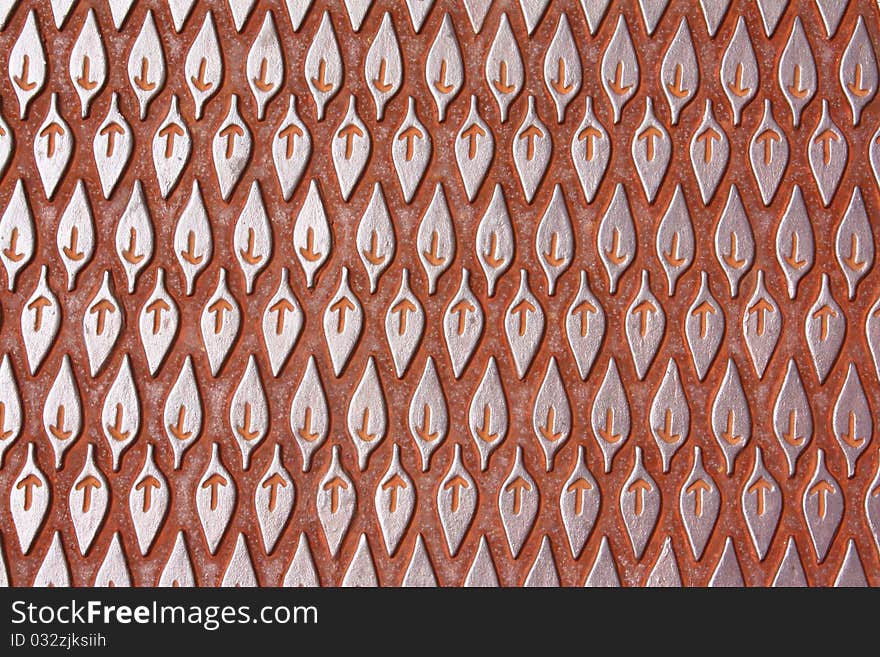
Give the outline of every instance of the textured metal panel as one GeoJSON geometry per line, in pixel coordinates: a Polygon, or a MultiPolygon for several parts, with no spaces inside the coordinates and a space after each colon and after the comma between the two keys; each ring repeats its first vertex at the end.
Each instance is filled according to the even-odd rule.
{"type": "Polygon", "coordinates": [[[480,0],[388,2],[0,2],[1,323],[0,332],[0,480],[1,580],[11,584],[352,584],[413,585],[878,584],[880,479],[872,410],[880,403],[880,314],[874,260],[880,157],[878,131],[877,4],[866,0],[767,2],[491,2],[480,0]]]}

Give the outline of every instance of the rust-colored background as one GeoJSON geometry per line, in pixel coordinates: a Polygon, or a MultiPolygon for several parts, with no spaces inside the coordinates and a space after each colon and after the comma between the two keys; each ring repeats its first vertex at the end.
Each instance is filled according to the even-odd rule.
{"type": "Polygon", "coordinates": [[[261,585],[279,585],[304,531],[322,584],[338,585],[364,532],[382,585],[399,585],[420,532],[441,585],[462,584],[483,534],[487,537],[502,585],[522,584],[547,534],[562,585],[583,585],[603,536],[607,536],[623,583],[641,585],[670,535],[684,584],[706,585],[730,535],[748,585],[770,584],[792,534],[812,585],[831,585],[852,537],[870,582],[880,585],[880,559],[864,514],[864,494],[878,468],[876,436],[850,477],[831,427],[831,410],[851,360],[857,364],[872,409],[880,408],[880,390],[862,328],[878,291],[878,271],[867,274],[853,302],[845,299],[846,283],[834,256],[833,234],[855,186],[861,187],[870,217],[877,211],[877,188],[867,163],[867,146],[880,118],[875,100],[855,128],[837,76],[839,61],[859,14],[877,40],[877,3],[852,0],[834,38],[828,40],[814,1],[793,0],[771,39],[767,37],[754,1],[734,1],[714,39],[709,37],[698,2],[672,2],[650,38],[636,1],[614,3],[593,37],[577,0],[553,1],[530,39],[517,1],[495,1],[479,34],[475,35],[460,0],[438,0],[417,35],[404,2],[376,1],[355,34],[341,0],[316,0],[296,33],[282,1],[260,0],[239,35],[224,1],[198,2],[178,35],[165,1],[139,0],[118,32],[105,2],[79,2],[58,31],[47,0],[25,1],[14,10],[0,36],[0,71],[8,71],[8,55],[30,7],[36,9],[49,61],[49,79],[22,122],[9,75],[0,75],[1,112],[15,134],[16,150],[0,185],[0,207],[6,207],[17,179],[23,179],[38,229],[37,255],[20,274],[13,292],[3,289],[0,352],[10,354],[24,406],[24,427],[0,468],[0,532],[10,584],[30,585],[56,529],[62,536],[74,586],[91,585],[115,531],[121,532],[133,585],[155,586],[180,529],[184,530],[199,585],[218,585],[242,531],[261,585]],[[790,356],[797,361],[813,410],[815,433],[792,479],[772,428],[771,410],[790,356]],[[345,427],[348,403],[369,355],[375,355],[389,412],[389,431],[362,474],[345,427]],[[728,357],[736,359],[752,415],[752,438],[729,477],[710,426],[710,409],[728,357]],[[310,355],[316,356],[331,410],[330,435],[305,474],[288,426],[290,403],[310,355]],[[272,412],[270,431],[244,472],[228,422],[228,404],[249,355],[255,353],[272,412]],[[509,434],[484,473],[467,428],[468,406],[490,356],[498,360],[511,417],[509,434]],[[42,404],[65,353],[72,358],[84,410],[84,430],[57,473],[42,426],[42,404]],[[665,475],[647,422],[648,409],[671,356],[677,360],[691,412],[691,434],[665,475]],[[845,516],[825,562],[817,564],[800,505],[819,448],[826,450],[828,468],[846,492],[845,516]],[[408,405],[428,355],[433,355],[448,403],[450,432],[425,474],[407,426],[408,405]],[[100,429],[100,407],[125,352],[130,354],[141,401],[141,433],[113,474],[110,453],[100,429]],[[801,185],[816,235],[816,262],[790,302],[772,238],[795,184],[801,185]],[[588,420],[592,403],[610,356],[616,357],[632,411],[632,433],[607,474],[588,420]],[[205,414],[202,434],[177,471],[162,425],[163,402],[188,354],[194,358],[205,414]],[[516,237],[516,259],[490,300],[472,242],[496,181],[503,185],[516,237]],[[272,225],[274,255],[249,296],[232,249],[232,229],[254,178],[259,180],[272,225]],[[108,515],[88,554],[79,555],[66,499],[91,443],[114,491],[108,515]],[[714,251],[714,230],[733,182],[739,187],[756,239],[755,262],[732,300],[714,251]],[[678,511],[678,492],[689,473],[696,444],[723,497],[719,519],[702,559],[694,561],[678,511]],[[572,407],[573,432],[548,473],[531,427],[532,404],[551,356],[556,356],[572,407]],[[583,554],[573,560],[558,508],[559,491],[570,473],[579,445],[586,445],[588,465],[603,492],[600,513],[583,554]],[[457,556],[450,558],[436,512],[437,487],[448,469],[455,443],[461,443],[465,466],[479,486],[477,515],[457,556]],[[759,562],[743,519],[740,497],[753,465],[755,444],[761,447],[767,468],[783,488],[784,509],[769,555],[759,562]],[[404,467],[416,483],[418,504],[407,534],[393,559],[385,551],[372,499],[397,442],[404,467]],[[828,379],[819,385],[804,337],[803,321],[817,294],[825,272],[849,322],[846,344],[828,379]],[[296,487],[296,508],[274,551],[267,556],[259,539],[252,494],[278,442],[296,487]],[[519,445],[541,492],[539,518],[517,560],[512,558],[499,517],[498,494],[519,445]],[[128,512],[128,492],[143,463],[147,444],[155,445],[156,462],[173,488],[170,508],[153,548],[141,557],[128,512]],[[215,556],[208,552],[193,497],[216,440],[238,487],[237,509],[215,556]],[[639,251],[612,296],[596,248],[596,228],[619,181],[626,185],[638,236],[639,251]],[[462,266],[472,271],[471,284],[487,316],[482,340],[463,376],[455,380],[443,338],[441,317],[459,285],[462,266]],[[49,513],[31,552],[22,556],[9,510],[9,493],[32,441],[53,492],[49,513]],[[214,255],[191,297],[184,297],[184,279],[172,249],[174,227],[198,178],[213,229],[214,255]],[[296,350],[278,377],[272,378],[259,323],[284,266],[291,269],[291,284],[306,314],[296,350]],[[36,376],[29,375],[18,320],[44,263],[63,308],[62,331],[36,376]],[[331,559],[315,509],[315,496],[335,443],[341,445],[342,463],[357,486],[358,508],[338,555],[331,559]],[[663,494],[660,518],[641,560],[635,560],[619,509],[620,490],[631,469],[636,445],[663,494]],[[606,339],[586,382],[580,379],[565,336],[564,318],[584,268],[607,316],[606,339]],[[437,181],[443,184],[456,227],[457,257],[430,297],[414,238],[437,181]],[[69,293],[55,238],[58,221],[79,179],[86,180],[97,231],[96,253],[69,293]],[[550,297],[534,247],[534,233],[556,183],[562,184],[575,230],[575,258],[550,297]],[[366,311],[363,335],[342,376],[334,378],[321,321],[343,265],[349,266],[351,287],[366,311]],[[684,317],[698,289],[701,271],[709,272],[713,293],[726,312],[726,337],[705,381],[697,380],[684,334],[684,317]],[[638,288],[644,268],[667,316],[666,336],[646,378],[638,381],[623,329],[624,315],[638,288]],[[656,253],[656,229],[678,183],[684,188],[696,235],[695,260],[670,298],[656,253]],[[137,179],[144,185],[155,233],[154,256],[128,295],[112,237],[137,179]],[[326,7],[331,12],[345,65],[345,84],[318,122],[301,64],[326,7]],[[222,266],[229,270],[228,286],[242,310],[242,328],[232,354],[216,378],[211,378],[198,321],[222,266]],[[539,353],[523,381],[518,380],[502,325],[522,267],[548,321],[539,353]],[[90,377],[82,332],[83,312],[109,269],[127,318],[113,354],[95,380],[90,377]],[[155,379],[149,375],[135,320],[161,268],[181,314],[178,337],[155,379]],[[740,14],[746,19],[760,69],[761,89],[736,128],[718,76],[721,58],[740,14]],[[355,249],[355,232],[376,181],[381,181],[397,235],[397,250],[374,295],[355,249]],[[796,129],[777,80],[777,63],[796,15],[803,21],[818,68],[818,90],[796,129]],[[109,62],[109,80],[84,121],[68,72],[69,54],[90,5],[97,14],[109,62]],[[620,12],[625,16],[642,66],[639,90],[616,125],[597,70],[620,12]],[[318,180],[333,232],[333,253],[309,290],[292,245],[293,224],[312,178],[318,180]],[[243,67],[266,10],[272,9],[287,63],[284,85],[259,122],[243,67]],[[424,79],[425,58],[446,11],[451,14],[465,62],[465,84],[440,124],[424,79]],[[364,57],[386,11],[391,12],[404,58],[404,84],[378,123],[363,73],[364,57]],[[397,292],[403,267],[427,315],[420,350],[402,381],[396,378],[384,330],[384,314],[397,292]],[[182,67],[207,9],[212,8],[223,52],[225,83],[197,122],[182,67]],[[790,145],[789,166],[771,205],[764,208],[747,157],[748,144],[763,116],[763,98],[770,98],[790,145]],[[233,92],[254,139],[252,160],[227,203],[221,199],[209,149],[233,92]],[[561,125],[543,79],[543,57],[562,12],[567,14],[584,68],[583,85],[561,125]],[[833,203],[824,209],[806,157],[806,145],[819,119],[823,98],[850,145],[850,160],[833,203]],[[757,379],[743,339],[741,319],[759,269],[784,315],[782,334],[763,380],[757,379]],[[54,92],[77,141],[73,159],[53,199],[47,202],[35,167],[32,143],[54,92]],[[299,114],[311,133],[314,153],[290,202],[283,201],[268,146],[287,109],[288,92],[297,94],[299,114]],[[101,195],[91,144],[115,91],[136,139],[135,153],[109,201],[101,195]],[[672,127],[658,69],[682,16],[687,15],[701,70],[699,91],[672,127]],[[124,65],[148,9],[152,9],[165,49],[167,80],[142,122],[124,65]],[[525,202],[510,151],[531,94],[554,139],[552,162],[532,204],[525,202]],[[486,82],[485,61],[503,11],[508,13],[526,68],[526,82],[503,125],[486,82]],[[593,204],[585,203],[569,147],[588,95],[614,144],[609,166],[593,204]],[[374,143],[367,169],[348,202],[343,201],[330,158],[329,142],[346,111],[352,93],[374,143]],[[654,204],[646,202],[629,149],[648,97],[673,140],[673,158],[654,204]],[[731,158],[723,181],[708,207],[701,202],[688,151],[708,97],[730,141],[731,158]],[[472,93],[496,139],[493,165],[473,204],[468,202],[451,150],[468,111],[472,93]],[[432,161],[412,203],[405,204],[391,158],[391,139],[403,120],[410,95],[433,140],[432,161]],[[161,199],[148,149],[175,93],[193,140],[191,158],[169,199],[161,199]]]}

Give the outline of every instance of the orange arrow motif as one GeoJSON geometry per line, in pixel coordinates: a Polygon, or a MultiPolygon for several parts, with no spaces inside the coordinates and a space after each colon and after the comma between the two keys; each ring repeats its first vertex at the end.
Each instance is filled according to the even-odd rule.
{"type": "Polygon", "coordinates": [[[821,480],[809,489],[810,496],[817,495],[817,509],[819,518],[824,519],[827,512],[827,500],[829,494],[836,494],[834,487],[828,482],[824,480],[821,480]]]}
{"type": "Polygon", "coordinates": [[[460,494],[462,489],[470,488],[469,483],[459,475],[456,475],[443,486],[444,490],[451,490],[450,510],[454,513],[458,511],[460,504],[460,494]]]}
{"type": "Polygon", "coordinates": [[[152,492],[161,488],[161,484],[159,480],[152,475],[148,475],[135,485],[135,489],[139,491],[143,491],[143,505],[142,509],[144,513],[148,512],[152,505],[152,492]]]}
{"type": "Polygon", "coordinates": [[[583,478],[579,478],[571,483],[566,489],[566,492],[575,493],[574,504],[575,502],[574,511],[575,515],[582,515],[584,508],[584,504],[587,492],[593,488],[592,484],[583,478]]]}
{"type": "Polygon", "coordinates": [[[828,305],[826,304],[813,312],[812,317],[820,320],[820,334],[819,338],[823,341],[827,339],[829,335],[829,319],[838,317],[838,313],[828,305]]]}
{"type": "Polygon", "coordinates": [[[839,135],[835,132],[828,128],[815,138],[815,143],[821,144],[823,155],[823,162],[826,166],[830,163],[831,157],[831,142],[835,142],[840,140],[839,135]]]}
{"type": "Polygon", "coordinates": [[[734,433],[735,414],[733,410],[729,410],[727,416],[727,423],[725,431],[720,435],[729,445],[736,445],[743,442],[743,436],[734,433]]]}
{"type": "Polygon", "coordinates": [[[447,83],[446,79],[447,75],[447,61],[443,59],[440,64],[440,69],[438,73],[438,78],[433,83],[435,88],[442,94],[448,94],[454,89],[453,85],[447,83]]]}
{"type": "Polygon", "coordinates": [[[348,124],[339,131],[337,136],[345,140],[345,149],[344,156],[346,160],[351,159],[353,151],[353,140],[355,136],[359,137],[363,137],[364,133],[356,124],[348,124]]]}
{"type": "Polygon", "coordinates": [[[52,305],[50,301],[47,297],[41,295],[29,303],[27,307],[35,312],[34,323],[34,331],[38,332],[41,328],[43,316],[43,309],[52,305]]]}
{"type": "Polygon", "coordinates": [[[859,448],[863,446],[865,442],[865,438],[860,438],[856,436],[856,416],[854,412],[850,410],[848,417],[848,427],[847,432],[841,434],[840,438],[844,443],[853,448],[859,448]]]}
{"type": "Polygon", "coordinates": [[[843,258],[843,262],[851,269],[858,272],[864,270],[866,266],[866,261],[858,259],[859,245],[859,238],[854,232],[851,235],[850,253],[847,257],[843,258]]]}
{"type": "Polygon", "coordinates": [[[218,334],[222,331],[224,322],[225,313],[233,311],[233,307],[225,298],[220,298],[208,307],[208,311],[215,314],[214,333],[218,334]]]}
{"type": "Polygon", "coordinates": [[[708,314],[716,314],[716,309],[707,301],[703,301],[702,303],[691,311],[691,315],[699,318],[700,322],[700,338],[703,339],[707,336],[708,322],[708,314]]]}
{"type": "Polygon", "coordinates": [[[609,443],[616,443],[621,440],[621,435],[613,433],[614,413],[614,409],[610,407],[606,409],[606,417],[605,426],[598,429],[597,432],[602,439],[609,443]]]}
{"type": "Polygon", "coordinates": [[[357,429],[356,434],[363,442],[373,442],[379,435],[369,433],[369,425],[370,411],[369,407],[364,407],[361,426],[357,429]]]}
{"type": "Polygon", "coordinates": [[[207,60],[203,57],[200,61],[197,76],[191,76],[190,80],[195,88],[199,91],[203,93],[213,87],[213,83],[205,80],[207,60]]]}
{"type": "Polygon", "coordinates": [[[664,426],[656,429],[657,434],[661,439],[664,442],[668,444],[674,444],[681,439],[681,434],[673,433],[672,424],[673,415],[671,409],[667,408],[665,411],[664,420],[664,426]]]}
{"type": "Polygon", "coordinates": [[[20,262],[25,256],[25,254],[17,250],[17,244],[19,236],[19,231],[18,227],[13,227],[10,233],[9,246],[4,248],[3,252],[7,259],[13,262],[20,262]]]}
{"type": "Polygon", "coordinates": [[[333,87],[332,83],[326,82],[326,62],[323,58],[319,61],[318,70],[318,76],[311,78],[311,80],[316,89],[322,93],[328,93],[333,87]]]}
{"type": "Polygon", "coordinates": [[[255,78],[252,78],[253,83],[256,88],[262,92],[267,93],[273,89],[275,85],[266,79],[268,72],[268,62],[266,58],[263,58],[260,65],[259,76],[255,78]]]}
{"type": "Polygon", "coordinates": [[[563,95],[569,94],[574,88],[574,84],[565,84],[565,74],[566,68],[564,59],[560,57],[558,60],[557,75],[556,79],[551,82],[552,87],[560,94],[563,95]]]}
{"type": "Polygon", "coordinates": [[[30,59],[29,55],[24,55],[22,58],[22,64],[21,75],[13,77],[13,81],[24,91],[30,91],[36,88],[38,82],[29,80],[29,71],[30,59]]]}
{"type": "Polygon", "coordinates": [[[148,76],[149,63],[147,57],[142,57],[140,74],[134,77],[133,80],[136,86],[143,91],[153,91],[156,87],[156,82],[150,82],[148,76]]]}
{"type": "Polygon", "coordinates": [[[107,137],[107,144],[105,153],[108,158],[113,156],[116,141],[116,135],[125,135],[125,130],[118,122],[112,121],[100,130],[99,135],[107,137]]]}
{"type": "Polygon", "coordinates": [[[487,404],[484,405],[483,420],[482,426],[477,428],[475,434],[482,440],[487,443],[490,443],[498,439],[499,433],[490,433],[491,419],[491,407],[487,404]]]}
{"type": "Polygon", "coordinates": [[[347,311],[351,311],[355,310],[354,304],[346,297],[342,297],[330,307],[330,312],[338,312],[337,333],[341,333],[345,330],[346,316],[347,311]]]}
{"type": "Polygon", "coordinates": [[[620,232],[618,227],[614,227],[612,234],[612,244],[610,249],[605,249],[606,256],[614,265],[619,265],[626,261],[627,255],[620,253],[620,232]]]}
{"type": "Polygon", "coordinates": [[[582,338],[587,336],[589,325],[589,315],[597,313],[597,308],[587,300],[585,300],[571,310],[572,315],[578,315],[580,318],[580,335],[582,338]]]}
{"type": "Polygon", "coordinates": [[[704,131],[697,136],[697,141],[703,143],[704,147],[704,163],[709,164],[713,158],[713,148],[714,142],[721,142],[722,138],[721,134],[718,131],[711,127],[707,127],[704,131]]]}
{"type": "Polygon", "coordinates": [[[439,438],[439,432],[430,432],[431,424],[432,411],[429,404],[424,404],[423,411],[423,418],[421,426],[416,428],[415,432],[424,442],[431,442],[439,438]]]}
{"type": "Polygon", "coordinates": [[[192,435],[192,431],[184,431],[184,423],[186,411],[185,405],[181,405],[178,411],[178,415],[176,424],[168,426],[169,431],[179,440],[184,441],[190,438],[192,435]]]}
{"type": "Polygon", "coordinates": [[[170,311],[170,306],[164,299],[158,298],[145,307],[146,313],[153,313],[152,334],[157,335],[161,327],[162,311],[170,311]]]}
{"type": "Polygon", "coordinates": [[[667,83],[667,88],[674,97],[679,98],[684,98],[689,95],[690,91],[687,89],[683,88],[682,75],[683,77],[683,68],[682,64],[676,64],[673,81],[671,83],[667,83]]]}
{"type": "Polygon", "coordinates": [[[58,138],[66,134],[64,128],[57,122],[53,121],[40,131],[39,136],[47,138],[47,157],[52,158],[55,154],[57,146],[57,138],[58,138]]]}
{"type": "Polygon", "coordinates": [[[526,151],[527,162],[533,160],[535,153],[535,139],[544,137],[543,131],[535,125],[531,125],[519,135],[518,139],[522,140],[525,139],[527,148],[526,151]]]}
{"type": "Polygon", "coordinates": [[[398,141],[405,141],[405,161],[411,161],[414,155],[414,139],[423,139],[425,134],[415,126],[410,126],[397,137],[398,141]]]}
{"type": "Polygon", "coordinates": [[[640,517],[644,511],[645,503],[645,497],[647,493],[654,489],[652,487],[648,482],[641,478],[640,478],[631,483],[627,488],[627,492],[634,494],[634,514],[640,517]]]}
{"type": "Polygon", "coordinates": [[[439,246],[439,235],[436,230],[432,232],[430,246],[429,250],[423,252],[425,259],[433,266],[441,266],[446,262],[446,258],[441,256],[438,252],[439,246]]]}
{"type": "Polygon", "coordinates": [[[646,158],[648,162],[653,161],[656,154],[655,151],[655,146],[656,140],[664,138],[662,133],[656,126],[649,126],[638,135],[638,139],[645,142],[646,150],[646,158]]]}
{"type": "Polygon", "coordinates": [[[102,335],[106,326],[106,317],[108,313],[116,313],[116,308],[108,299],[101,299],[89,309],[89,313],[97,316],[96,323],[96,335],[102,335]]]}
{"type": "Polygon", "coordinates": [[[277,502],[277,493],[279,487],[287,487],[288,483],[280,474],[276,472],[261,484],[261,488],[269,488],[269,493],[268,508],[269,512],[273,512],[275,510],[277,502]]]}
{"type": "Polygon", "coordinates": [[[218,503],[218,487],[223,486],[224,487],[228,485],[228,480],[219,473],[215,473],[204,482],[202,483],[201,488],[204,489],[210,489],[210,510],[216,510],[218,503]]]}
{"type": "Polygon", "coordinates": [[[90,79],[90,59],[88,56],[84,56],[82,64],[82,70],[81,75],[76,78],[76,81],[79,86],[88,91],[94,90],[97,86],[98,82],[90,79]]]}
{"type": "Polygon", "coordinates": [[[295,307],[287,298],[282,298],[269,307],[269,312],[273,312],[277,313],[276,320],[276,326],[275,330],[277,335],[281,335],[284,329],[286,318],[286,312],[295,312],[295,307]]]}
{"type": "Polygon", "coordinates": [[[77,491],[82,491],[83,495],[82,509],[82,513],[88,513],[91,507],[92,497],[92,491],[101,488],[102,484],[98,479],[91,475],[88,475],[77,483],[73,488],[77,491]]]}
{"type": "Polygon", "coordinates": [[[223,129],[218,133],[220,138],[226,138],[225,159],[231,159],[234,153],[235,147],[235,137],[243,137],[245,133],[241,126],[234,124],[230,124],[223,129]]]}
{"type": "Polygon", "coordinates": [[[16,489],[24,491],[23,511],[29,511],[33,502],[33,489],[38,488],[43,486],[42,481],[32,473],[16,484],[16,489]]]}
{"type": "Polygon", "coordinates": [[[415,312],[417,308],[410,299],[404,298],[391,308],[391,313],[399,315],[398,328],[398,334],[402,336],[406,330],[408,313],[415,312]]]}
{"type": "Polygon", "coordinates": [[[363,250],[362,252],[367,261],[376,266],[383,264],[387,260],[387,255],[379,254],[378,251],[378,234],[376,230],[372,230],[370,238],[370,246],[369,250],[363,250]]]}
{"type": "Polygon", "coordinates": [[[450,310],[451,313],[458,315],[457,329],[457,333],[459,336],[463,335],[466,327],[466,316],[468,312],[474,312],[476,309],[469,301],[462,299],[453,306],[450,310]]]}
{"type": "Polygon", "coordinates": [[[797,436],[796,429],[797,411],[793,409],[789,413],[789,423],[788,430],[783,435],[783,439],[790,445],[797,447],[801,446],[804,442],[804,438],[797,436]]]}
{"type": "Polygon", "coordinates": [[[252,429],[252,405],[247,401],[244,405],[244,416],[241,425],[235,427],[236,431],[244,440],[249,442],[255,439],[259,436],[259,430],[252,429]]]}
{"type": "Polygon", "coordinates": [[[528,492],[532,490],[532,485],[520,476],[519,476],[505,487],[505,491],[513,493],[513,514],[518,516],[522,508],[522,496],[524,491],[528,492]]]}
{"type": "Polygon", "coordinates": [[[315,250],[314,245],[314,228],[308,227],[306,231],[306,246],[298,248],[300,253],[304,259],[310,262],[316,262],[324,255],[320,252],[315,250]]]}
{"type": "Polygon", "coordinates": [[[677,230],[672,236],[669,251],[664,251],[663,255],[668,264],[675,268],[680,267],[686,263],[686,259],[679,256],[679,234],[677,230]]]}
{"type": "Polygon", "coordinates": [[[390,496],[389,503],[389,512],[392,513],[396,512],[398,503],[398,494],[399,490],[409,488],[406,483],[396,472],[389,480],[382,484],[382,490],[389,491],[390,496]]]}
{"type": "Polygon", "coordinates": [[[508,68],[506,60],[502,60],[499,64],[499,77],[492,82],[493,85],[498,92],[506,95],[511,93],[515,90],[515,86],[508,83],[508,68]]]}
{"type": "Polygon", "coordinates": [[[555,442],[563,438],[564,432],[555,430],[555,419],[556,411],[555,407],[551,405],[548,410],[545,424],[539,428],[541,435],[547,440],[551,442],[555,442]]]}
{"type": "Polygon", "coordinates": [[[624,64],[623,61],[618,61],[615,70],[615,75],[613,80],[607,80],[609,88],[616,94],[622,96],[627,94],[632,89],[633,85],[623,85],[622,80],[624,64]]]}
{"type": "Polygon", "coordinates": [[[595,154],[595,140],[602,137],[602,133],[594,126],[588,126],[578,133],[577,138],[580,141],[585,142],[585,159],[589,161],[593,161],[595,154]]]}
{"type": "Polygon", "coordinates": [[[6,407],[4,402],[0,402],[0,440],[7,440],[13,433],[13,431],[5,429],[5,415],[6,407]]]}
{"type": "Polygon", "coordinates": [[[746,311],[750,315],[755,315],[756,319],[756,335],[760,337],[764,334],[766,326],[766,313],[774,313],[775,311],[772,305],[767,300],[762,297],[746,311]]]}
{"type": "Polygon", "coordinates": [[[385,58],[381,58],[379,65],[379,69],[376,78],[371,81],[377,90],[384,94],[388,92],[393,88],[393,84],[385,81],[386,73],[387,63],[385,58]]]}
{"type": "Polygon", "coordinates": [[[122,255],[125,260],[131,264],[138,264],[144,259],[145,255],[137,253],[137,232],[135,228],[131,226],[130,231],[129,246],[122,251],[122,255]]]}
{"type": "Polygon", "coordinates": [[[655,305],[649,300],[645,299],[636,306],[633,310],[633,314],[639,316],[640,336],[645,337],[647,333],[649,315],[656,313],[657,309],[655,305]]]}
{"type": "Polygon", "coordinates": [[[791,247],[790,254],[784,257],[785,262],[795,269],[802,269],[807,263],[807,261],[802,259],[798,260],[798,248],[799,238],[797,232],[791,232],[791,247]]]}
{"type": "Polygon", "coordinates": [[[180,252],[181,257],[190,264],[195,266],[201,263],[205,255],[195,255],[195,231],[189,230],[187,236],[187,246],[186,250],[180,252]]]}
{"type": "Polygon", "coordinates": [[[765,165],[770,165],[772,161],[773,147],[773,142],[781,142],[781,137],[777,131],[768,128],[768,129],[762,132],[756,139],[756,143],[763,144],[763,152],[764,150],[763,160],[765,165]]]}
{"type": "Polygon", "coordinates": [[[756,495],[756,509],[759,516],[765,515],[766,507],[766,493],[768,490],[772,490],[773,486],[765,478],[761,477],[752,484],[746,491],[756,495]]]}
{"type": "Polygon", "coordinates": [[[731,268],[740,269],[746,264],[746,259],[738,259],[737,255],[738,253],[738,240],[736,232],[730,231],[730,246],[729,253],[722,256],[724,260],[731,268]]]}
{"type": "Polygon", "coordinates": [[[861,63],[855,63],[854,81],[850,83],[847,83],[847,87],[854,96],[858,97],[866,97],[871,91],[871,87],[863,87],[863,72],[861,63]]]}
{"type": "Polygon", "coordinates": [[[49,432],[59,440],[67,440],[73,435],[73,431],[64,431],[64,405],[62,404],[55,413],[55,424],[49,424],[49,432]]]}
{"type": "Polygon", "coordinates": [[[339,490],[341,489],[345,490],[349,488],[348,483],[339,477],[335,477],[323,485],[323,490],[330,492],[331,497],[330,512],[335,514],[338,510],[339,506],[339,490]]]}
{"type": "Polygon", "coordinates": [[[179,136],[181,137],[185,135],[184,129],[176,123],[170,123],[158,132],[158,137],[166,139],[164,155],[165,159],[170,159],[173,155],[175,138],[179,136]]]}
{"type": "Polygon", "coordinates": [[[524,336],[526,332],[527,326],[528,313],[537,311],[536,307],[532,303],[525,299],[523,299],[510,310],[511,314],[518,315],[518,333],[520,337],[524,336]]]}
{"type": "Polygon", "coordinates": [[[278,133],[278,137],[286,140],[286,147],[285,156],[288,161],[293,157],[296,137],[302,137],[304,133],[297,125],[291,124],[278,133]]]}
{"type": "Polygon", "coordinates": [[[800,65],[795,65],[793,72],[793,79],[792,84],[787,87],[792,96],[798,99],[804,99],[809,93],[809,89],[802,88],[801,85],[802,70],[800,65]]]}
{"type": "Polygon", "coordinates": [[[744,66],[742,62],[737,64],[734,80],[732,83],[728,83],[728,87],[733,94],[741,98],[749,95],[752,89],[743,85],[744,66]]]}
{"type": "Polygon", "coordinates": [[[297,430],[297,434],[304,440],[308,442],[314,442],[319,438],[319,434],[317,432],[313,432],[311,427],[312,421],[312,409],[310,406],[305,408],[303,426],[297,430]]]}
{"type": "Polygon", "coordinates": [[[255,230],[251,226],[248,230],[247,246],[246,249],[238,249],[243,260],[250,265],[254,265],[260,262],[264,257],[254,253],[255,245],[255,230]]]}
{"type": "Polygon", "coordinates": [[[558,267],[565,262],[565,257],[558,255],[558,232],[552,232],[551,239],[548,251],[544,252],[542,254],[549,265],[553,267],[558,267]]]}
{"type": "Polygon", "coordinates": [[[122,425],[124,414],[124,409],[122,403],[117,403],[115,409],[114,425],[108,425],[107,430],[111,437],[118,442],[122,442],[128,439],[130,435],[130,431],[123,431],[122,425]]]}
{"type": "Polygon", "coordinates": [[[487,135],[485,131],[482,127],[475,123],[472,123],[467,129],[462,132],[462,137],[468,140],[468,157],[472,160],[476,157],[477,151],[477,138],[487,135]]]}
{"type": "Polygon", "coordinates": [[[686,493],[694,495],[694,514],[698,517],[702,517],[703,513],[704,494],[711,491],[711,487],[708,483],[701,479],[698,479],[686,488],[686,493]]]}
{"type": "Polygon", "coordinates": [[[71,226],[69,245],[63,247],[62,251],[67,258],[74,261],[81,261],[84,257],[84,253],[77,249],[78,237],[78,226],[71,226]]]}

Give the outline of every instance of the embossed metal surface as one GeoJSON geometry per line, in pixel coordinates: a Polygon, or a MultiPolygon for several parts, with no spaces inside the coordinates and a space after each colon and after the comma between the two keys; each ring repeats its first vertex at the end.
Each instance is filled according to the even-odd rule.
{"type": "Polygon", "coordinates": [[[880,585],[880,464],[872,414],[880,403],[880,287],[874,266],[880,162],[876,3],[868,0],[541,1],[441,0],[0,1],[0,353],[0,582],[16,585],[692,585],[880,585]]]}

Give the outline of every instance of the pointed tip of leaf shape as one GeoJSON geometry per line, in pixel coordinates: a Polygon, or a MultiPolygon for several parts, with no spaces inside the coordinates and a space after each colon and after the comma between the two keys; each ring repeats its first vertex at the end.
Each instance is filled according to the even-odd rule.
{"type": "Polygon", "coordinates": [[[793,536],[788,538],[784,555],[772,582],[772,587],[806,587],[808,584],[798,549],[793,536]]]}
{"type": "Polygon", "coordinates": [[[466,587],[497,587],[500,585],[498,576],[489,546],[485,535],[481,535],[476,553],[469,569],[463,585],[466,587]]]}
{"type": "Polygon", "coordinates": [[[870,585],[867,579],[863,565],[861,560],[854,540],[850,538],[847,543],[847,548],[844,558],[834,582],[834,587],[866,587],[870,585]]]}
{"type": "Polygon", "coordinates": [[[619,577],[616,564],[613,556],[607,536],[603,536],[597,553],[591,569],[584,584],[585,587],[609,588],[620,587],[621,583],[619,577]]]}
{"type": "Polygon", "coordinates": [[[197,585],[196,580],[183,531],[178,531],[174,545],[157,583],[161,587],[192,587],[197,585]]]}
{"type": "Polygon", "coordinates": [[[645,587],[680,587],[683,585],[679,568],[672,543],[671,538],[667,537],[664,541],[659,555],[645,583],[645,587]]]}
{"type": "Polygon", "coordinates": [[[308,539],[304,531],[300,535],[296,551],[284,576],[282,585],[286,587],[316,587],[320,586],[320,580],[313,559],[308,539]]]}
{"type": "Polygon", "coordinates": [[[356,551],[342,580],[341,587],[375,587],[379,586],[379,580],[376,571],[369,543],[365,534],[361,534],[357,546],[356,551]]]}
{"type": "Polygon", "coordinates": [[[710,587],[745,587],[745,582],[736,552],[732,538],[728,536],[725,541],[724,549],[714,570],[708,585],[710,587]]]}
{"type": "Polygon", "coordinates": [[[418,534],[415,543],[411,557],[401,584],[404,587],[435,587],[438,585],[436,575],[433,568],[429,554],[423,539],[422,534],[418,534]]]}
{"type": "Polygon", "coordinates": [[[53,536],[51,543],[45,555],[33,582],[33,587],[69,587],[71,583],[71,575],[60,532],[56,531],[53,536]]]}

